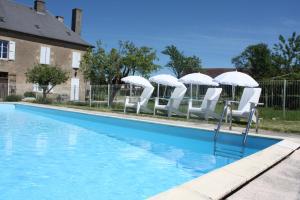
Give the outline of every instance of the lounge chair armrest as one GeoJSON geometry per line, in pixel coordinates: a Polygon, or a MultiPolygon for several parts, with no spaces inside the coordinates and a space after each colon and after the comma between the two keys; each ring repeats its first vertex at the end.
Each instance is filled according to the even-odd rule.
{"type": "Polygon", "coordinates": [[[155,99],[162,100],[170,100],[167,98],[155,97],[155,99]]]}
{"type": "Polygon", "coordinates": [[[263,103],[250,102],[251,105],[257,107],[257,106],[261,106],[265,104],[263,103]]]}
{"type": "Polygon", "coordinates": [[[140,97],[136,97],[126,96],[125,100],[127,103],[132,102],[138,102],[140,99],[140,97]]]}

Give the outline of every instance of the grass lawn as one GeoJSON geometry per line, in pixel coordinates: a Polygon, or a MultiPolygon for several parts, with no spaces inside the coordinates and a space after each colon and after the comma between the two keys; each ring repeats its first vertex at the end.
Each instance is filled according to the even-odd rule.
{"type": "MultiPolygon", "coordinates": [[[[283,114],[282,110],[276,110],[269,108],[259,108],[261,120],[262,118],[260,125],[260,129],[289,133],[300,133],[300,111],[287,111],[286,120],[283,120],[283,114]]],[[[106,112],[123,113],[123,104],[113,104],[112,108],[108,108],[106,104],[93,104],[91,107],[85,103],[65,103],[63,104],[59,103],[55,103],[52,105],[80,109],[106,112]]],[[[167,119],[166,115],[158,115],[154,116],[151,114],[141,114],[145,116],[158,118],[167,119]]],[[[174,116],[170,119],[174,120],[178,120],[187,121],[186,117],[182,116],[174,116]]],[[[242,121],[243,122],[233,122],[233,126],[237,126],[244,127],[246,123],[242,121]]],[[[223,106],[219,104],[216,109],[217,113],[221,113],[223,106]]],[[[183,113],[186,113],[186,105],[182,105],[180,109],[183,113]]],[[[192,118],[188,121],[196,122],[202,119],[192,118]]],[[[210,120],[209,123],[216,124],[216,120],[210,120]]],[[[153,103],[151,101],[149,107],[153,107],[153,103]]],[[[129,112],[130,115],[136,115],[133,112],[129,112]]]]}

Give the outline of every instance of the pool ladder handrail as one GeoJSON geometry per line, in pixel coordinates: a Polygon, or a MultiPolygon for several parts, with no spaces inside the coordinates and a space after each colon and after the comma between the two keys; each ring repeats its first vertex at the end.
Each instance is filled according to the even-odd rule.
{"type": "MultiPolygon", "coordinates": [[[[249,133],[250,127],[251,129],[252,119],[254,114],[257,110],[257,107],[260,105],[265,105],[262,103],[256,103],[250,102],[250,112],[248,118],[247,125],[245,129],[242,133],[244,135],[243,140],[243,144],[244,146],[247,140],[247,137],[249,133]]],[[[219,121],[215,130],[214,141],[216,141],[222,125],[223,118],[227,115],[227,110],[230,105],[231,107],[230,101],[226,101],[224,107],[224,108],[219,121]]],[[[230,117],[232,117],[231,115],[230,117]]]]}
{"type": "Polygon", "coordinates": [[[213,130],[215,130],[214,141],[218,140],[217,139],[217,137],[220,131],[222,124],[222,122],[224,118],[227,114],[227,110],[229,106],[229,101],[225,101],[225,102],[222,114],[221,115],[218,123],[216,128],[213,130]]]}
{"type": "MultiPolygon", "coordinates": [[[[244,134],[243,143],[244,144],[245,144],[247,139],[247,137],[249,133],[249,131],[251,127],[253,115],[256,113],[257,109],[258,106],[261,105],[265,105],[262,103],[256,103],[250,102],[250,112],[248,118],[247,125],[243,133],[242,131],[243,136],[244,134]]],[[[257,119],[256,123],[258,126],[257,122],[258,124],[258,116],[257,114],[257,119]]],[[[256,126],[256,130],[257,132],[257,128],[256,126]]]]}

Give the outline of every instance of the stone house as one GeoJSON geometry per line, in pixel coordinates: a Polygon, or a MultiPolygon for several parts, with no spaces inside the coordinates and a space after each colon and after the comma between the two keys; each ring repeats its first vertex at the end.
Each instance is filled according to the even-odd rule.
{"type": "Polygon", "coordinates": [[[31,68],[36,64],[46,64],[55,65],[60,67],[69,73],[70,79],[64,84],[55,87],[53,93],[65,95],[71,100],[84,100],[85,84],[81,74],[77,72],[82,57],[85,52],[91,45],[82,39],[80,35],[81,34],[82,10],[76,8],[72,10],[72,26],[70,30],[64,23],[64,18],[59,16],[53,16],[46,9],[46,4],[44,0],[35,0],[33,8],[24,6],[10,0],[0,0],[0,99],[10,94],[15,94],[22,95],[27,91],[31,91],[40,92],[40,88],[36,85],[26,83],[26,71],[31,68]]]}

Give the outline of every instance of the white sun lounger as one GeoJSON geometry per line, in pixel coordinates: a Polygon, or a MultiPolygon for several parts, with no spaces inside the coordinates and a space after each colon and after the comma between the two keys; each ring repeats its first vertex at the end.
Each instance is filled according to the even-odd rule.
{"type": "Polygon", "coordinates": [[[167,104],[159,104],[159,99],[164,99],[156,97],[155,100],[154,111],[154,115],[155,115],[157,110],[162,110],[167,111],[168,115],[168,117],[172,116],[173,113],[178,114],[182,114],[178,109],[180,105],[180,104],[184,97],[187,89],[183,84],[180,86],[175,88],[171,95],[170,99],[165,99],[169,101],[168,102],[167,104]]]}
{"type": "MultiPolygon", "coordinates": [[[[232,105],[230,104],[236,103],[240,104],[239,105],[237,110],[233,110],[231,111],[230,109],[228,110],[226,120],[227,120],[229,115],[230,119],[231,120],[232,120],[233,116],[235,118],[248,118],[250,113],[251,105],[251,104],[258,105],[260,96],[261,94],[261,88],[244,88],[242,96],[240,102],[236,101],[229,101],[229,104],[231,108],[232,109],[232,105]]],[[[253,115],[252,120],[252,121],[256,123],[258,119],[256,118],[259,116],[253,115]]],[[[230,120],[230,122],[231,125],[231,121],[230,120]]]]}
{"type": "Polygon", "coordinates": [[[129,108],[136,109],[136,113],[138,114],[141,112],[139,111],[144,111],[151,112],[151,110],[146,106],[148,106],[148,102],[151,97],[154,90],[154,87],[153,86],[149,87],[145,87],[140,97],[132,97],[126,96],[125,100],[124,109],[124,113],[126,113],[126,109],[129,108]]]}
{"type": "Polygon", "coordinates": [[[187,115],[187,119],[189,119],[190,115],[193,114],[203,117],[207,120],[209,117],[218,118],[220,117],[215,113],[215,108],[219,99],[220,95],[222,91],[222,88],[208,88],[208,89],[203,100],[197,100],[202,102],[200,107],[193,107],[193,101],[196,101],[191,99],[189,101],[187,115]]]}

